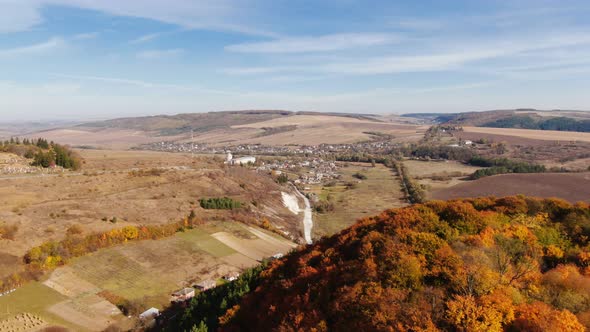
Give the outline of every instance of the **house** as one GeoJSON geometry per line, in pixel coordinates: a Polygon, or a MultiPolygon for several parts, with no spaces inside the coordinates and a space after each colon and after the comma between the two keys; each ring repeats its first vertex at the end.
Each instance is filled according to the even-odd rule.
{"type": "Polygon", "coordinates": [[[214,280],[208,279],[197,284],[196,286],[199,290],[203,291],[214,288],[216,287],[216,283],[214,280]]]}
{"type": "Polygon", "coordinates": [[[160,314],[159,310],[156,308],[153,307],[149,309],[140,314],[139,317],[142,320],[147,320],[159,316],[160,314]]]}
{"type": "Polygon", "coordinates": [[[232,281],[237,280],[240,275],[238,272],[232,272],[222,277],[227,281],[232,281]]]}
{"type": "Polygon", "coordinates": [[[195,295],[195,289],[193,288],[187,287],[173,293],[172,296],[172,302],[179,302],[186,301],[194,297],[195,295]]]}

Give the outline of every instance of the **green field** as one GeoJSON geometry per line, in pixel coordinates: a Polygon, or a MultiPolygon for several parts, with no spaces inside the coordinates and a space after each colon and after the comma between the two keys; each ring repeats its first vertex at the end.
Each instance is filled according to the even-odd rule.
{"type": "MultiPolygon", "coordinates": [[[[216,239],[202,229],[195,229],[179,233],[175,236],[184,241],[180,241],[180,245],[186,245],[185,249],[193,251],[203,251],[216,257],[223,257],[237,252],[216,239]]],[[[223,229],[218,230],[222,231],[223,229]]]]}
{"type": "Polygon", "coordinates": [[[333,185],[311,185],[309,191],[318,195],[321,200],[333,202],[335,208],[333,212],[323,213],[314,213],[313,237],[318,237],[333,234],[351,225],[359,218],[377,214],[386,209],[399,207],[405,204],[399,181],[391,170],[382,165],[378,164],[373,167],[369,164],[363,163],[347,163],[345,167],[341,167],[338,171],[343,176],[333,185]],[[357,172],[367,177],[363,181],[352,176],[357,172]],[[347,188],[346,183],[354,183],[353,188],[347,188]]]}
{"type": "Polygon", "coordinates": [[[17,314],[25,312],[37,315],[50,324],[56,324],[69,326],[69,324],[46,310],[53,305],[67,299],[65,296],[46,286],[38,282],[31,282],[19,288],[14,292],[9,295],[0,297],[0,321],[12,317],[17,314]]]}
{"type": "Polygon", "coordinates": [[[165,295],[166,301],[168,294],[177,289],[182,281],[195,275],[208,266],[214,265],[218,258],[233,254],[234,250],[220,242],[202,229],[193,229],[184,232],[178,233],[172,237],[155,241],[141,241],[103,250],[74,260],[70,266],[78,276],[103,289],[130,300],[137,300],[165,295]]]}

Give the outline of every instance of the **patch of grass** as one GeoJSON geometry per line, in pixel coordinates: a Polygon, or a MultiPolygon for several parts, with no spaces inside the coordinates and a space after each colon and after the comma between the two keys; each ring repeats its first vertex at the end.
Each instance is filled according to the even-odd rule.
{"type": "Polygon", "coordinates": [[[151,296],[160,295],[163,289],[167,289],[166,284],[174,284],[169,281],[163,276],[154,276],[150,273],[150,269],[142,266],[126,257],[114,248],[102,250],[96,253],[76,259],[71,265],[72,269],[82,278],[103,289],[130,300],[138,299],[151,296]]]}
{"type": "Polygon", "coordinates": [[[37,315],[39,316],[50,324],[56,324],[69,326],[69,324],[57,316],[47,311],[48,308],[55,304],[67,299],[67,297],[48,287],[38,282],[30,282],[19,288],[14,292],[9,295],[0,297],[0,321],[15,316],[16,314],[25,312],[37,315]]]}
{"type": "Polygon", "coordinates": [[[403,195],[399,181],[392,170],[380,164],[372,168],[370,163],[352,163],[347,167],[342,167],[338,170],[342,175],[337,184],[331,186],[315,185],[311,186],[311,191],[317,195],[320,200],[328,200],[329,195],[334,206],[334,210],[327,213],[314,213],[313,217],[314,221],[313,234],[316,237],[333,234],[355,223],[357,219],[366,216],[377,214],[386,209],[397,207],[406,204],[402,201],[403,195]],[[361,173],[367,177],[359,183],[359,179],[354,176],[361,173]],[[355,185],[347,189],[346,183],[354,183],[355,185]]]}
{"type": "Polygon", "coordinates": [[[219,241],[204,231],[199,229],[193,229],[188,231],[180,233],[176,235],[181,239],[193,250],[201,250],[210,254],[216,257],[222,257],[227,256],[231,254],[236,253],[236,251],[219,241]]]}

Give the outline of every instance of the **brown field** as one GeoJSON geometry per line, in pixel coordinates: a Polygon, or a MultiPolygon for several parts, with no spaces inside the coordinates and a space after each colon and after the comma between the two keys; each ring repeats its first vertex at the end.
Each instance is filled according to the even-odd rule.
{"type": "Polygon", "coordinates": [[[225,168],[212,157],[199,157],[193,158],[189,155],[134,151],[82,150],[82,154],[86,161],[82,172],[68,172],[61,175],[38,175],[6,176],[0,178],[0,221],[8,225],[16,225],[18,229],[14,240],[0,239],[0,278],[8,275],[20,266],[24,254],[31,248],[45,241],[62,239],[70,226],[79,225],[85,233],[124,227],[126,225],[157,224],[180,220],[194,209],[198,217],[204,220],[212,220],[229,217],[229,211],[205,210],[198,206],[198,198],[227,196],[248,204],[254,200],[259,202],[258,208],[252,207],[254,215],[264,213],[273,223],[286,229],[292,234],[298,234],[299,221],[282,206],[280,188],[273,180],[245,168],[225,168]]]}
{"type": "Polygon", "coordinates": [[[466,165],[456,161],[432,161],[410,160],[404,160],[404,164],[412,177],[427,177],[452,173],[460,173],[465,176],[470,174],[481,168],[477,167],[466,165]]]}
{"type": "MultiPolygon", "coordinates": [[[[77,127],[75,128],[54,129],[23,136],[35,139],[41,137],[58,142],[62,144],[67,144],[77,146],[82,146],[86,145],[91,146],[110,149],[126,149],[138,145],[158,141],[161,139],[145,131],[114,128],[101,129],[93,128],[77,127]]],[[[169,137],[169,140],[173,140],[178,137],[169,137]]]]}
{"type": "Polygon", "coordinates": [[[527,139],[549,141],[573,141],[590,142],[590,133],[574,132],[560,131],[538,130],[503,128],[470,127],[463,127],[465,133],[490,134],[517,137],[527,139]]]}
{"type": "Polygon", "coordinates": [[[231,128],[251,128],[255,129],[280,127],[287,126],[298,126],[295,130],[279,133],[272,135],[260,137],[248,138],[243,142],[248,143],[257,143],[273,145],[300,144],[312,145],[321,143],[332,144],[352,143],[371,139],[369,135],[365,133],[370,132],[378,132],[392,135],[398,138],[421,136],[427,128],[414,125],[400,124],[385,122],[378,122],[346,117],[325,116],[317,115],[298,115],[290,117],[279,118],[257,123],[235,126],[231,128]]]}
{"type": "Polygon", "coordinates": [[[468,165],[466,165],[456,161],[433,161],[407,160],[403,162],[407,168],[409,173],[417,182],[425,187],[427,196],[429,196],[432,192],[457,185],[461,183],[466,182],[465,177],[471,174],[481,168],[468,165]]]}
{"type": "Polygon", "coordinates": [[[461,183],[452,187],[435,191],[432,194],[432,198],[444,200],[448,199],[461,198],[484,196],[493,196],[498,197],[522,194],[530,196],[543,197],[555,197],[564,199],[571,202],[582,201],[590,202],[590,173],[542,173],[540,174],[510,174],[500,175],[482,178],[478,180],[461,183]]]}

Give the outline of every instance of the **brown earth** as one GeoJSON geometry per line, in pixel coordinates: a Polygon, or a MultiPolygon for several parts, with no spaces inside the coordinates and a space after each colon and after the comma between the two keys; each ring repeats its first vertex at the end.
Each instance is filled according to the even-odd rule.
{"type": "Polygon", "coordinates": [[[590,142],[590,133],[574,132],[562,131],[540,130],[506,128],[468,127],[463,127],[464,132],[469,133],[487,134],[508,136],[538,140],[561,141],[575,141],[590,142]]]}
{"type": "Polygon", "coordinates": [[[522,194],[529,196],[544,197],[544,198],[555,197],[567,200],[571,202],[583,201],[590,202],[590,173],[544,173],[542,174],[509,174],[486,177],[481,179],[462,183],[449,188],[434,191],[431,196],[434,199],[446,200],[448,199],[478,197],[479,196],[493,196],[498,197],[522,194]]]}
{"type": "Polygon", "coordinates": [[[14,240],[0,239],[0,278],[10,274],[22,264],[22,257],[29,249],[46,241],[64,239],[68,227],[80,226],[85,234],[129,225],[158,224],[181,220],[193,210],[201,220],[229,219],[246,221],[261,218],[268,218],[271,223],[297,236],[300,232],[300,223],[282,204],[280,191],[284,190],[271,179],[246,168],[238,167],[229,168],[211,157],[193,157],[189,155],[135,151],[113,151],[81,150],[85,163],[83,172],[67,172],[61,175],[25,175],[0,177],[0,221],[9,226],[14,225],[18,227],[14,240]],[[218,210],[204,210],[198,204],[199,198],[226,196],[238,200],[247,205],[247,210],[234,212],[218,210]],[[257,201],[257,207],[249,203],[257,201]]]}

